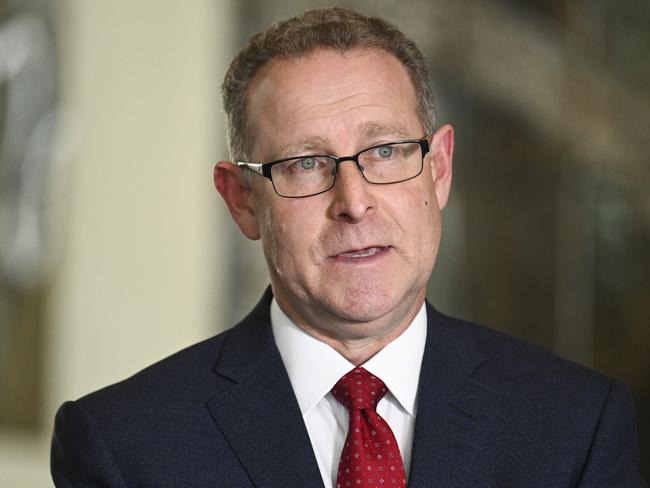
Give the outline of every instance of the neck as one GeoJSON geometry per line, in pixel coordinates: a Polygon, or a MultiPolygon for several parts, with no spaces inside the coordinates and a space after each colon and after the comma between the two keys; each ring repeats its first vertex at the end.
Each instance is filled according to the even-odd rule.
{"type": "Polygon", "coordinates": [[[280,307],[290,320],[306,333],[331,347],[356,366],[363,364],[403,333],[410,325],[419,311],[424,301],[425,293],[422,289],[418,294],[402,301],[401,306],[388,315],[367,323],[361,322],[348,322],[336,316],[319,317],[315,314],[303,313],[297,313],[296,309],[284,301],[282,296],[276,295],[276,299],[280,307]]]}
{"type": "Polygon", "coordinates": [[[348,360],[351,363],[358,366],[366,362],[391,342],[401,335],[408,328],[414,316],[409,319],[409,320],[385,334],[381,336],[346,340],[327,334],[320,330],[309,326],[297,325],[311,336],[327,344],[348,360]]]}

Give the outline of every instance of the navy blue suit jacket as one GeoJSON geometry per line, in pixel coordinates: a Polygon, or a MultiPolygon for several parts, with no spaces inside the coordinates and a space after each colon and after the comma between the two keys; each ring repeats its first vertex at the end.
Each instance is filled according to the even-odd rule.
{"type": "MultiPolygon", "coordinates": [[[[322,481],[300,410],[271,332],[269,310],[271,295],[268,291],[257,306],[238,326],[167,358],[124,381],[62,406],[57,414],[52,446],[52,475],[57,487],[155,488],[322,487],[322,481]]],[[[428,334],[419,384],[419,395],[409,488],[604,487],[628,488],[646,486],[637,471],[638,461],[636,429],[630,394],[623,384],[484,327],[447,317],[428,306],[428,334]]]]}

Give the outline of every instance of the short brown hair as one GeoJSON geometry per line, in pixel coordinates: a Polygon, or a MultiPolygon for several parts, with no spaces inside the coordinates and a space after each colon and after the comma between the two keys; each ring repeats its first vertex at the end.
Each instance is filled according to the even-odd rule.
{"type": "Polygon", "coordinates": [[[319,48],[346,51],[357,48],[381,49],[393,55],[404,65],[414,86],[417,103],[417,114],[427,134],[433,133],[435,121],[434,104],[424,57],[414,42],[409,39],[393,25],[379,18],[366,16],[342,7],[310,10],[300,15],[278,23],[251,38],[231,63],[224,79],[222,87],[223,105],[226,116],[227,140],[231,159],[243,161],[249,158],[250,143],[252,128],[247,116],[246,98],[249,85],[260,68],[273,59],[279,58],[292,59],[307,55],[319,48]]]}

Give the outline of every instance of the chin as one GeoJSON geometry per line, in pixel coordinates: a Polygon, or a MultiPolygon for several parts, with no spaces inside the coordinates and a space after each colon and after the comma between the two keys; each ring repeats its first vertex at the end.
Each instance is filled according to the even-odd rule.
{"type": "Polygon", "coordinates": [[[342,319],[354,322],[372,322],[388,315],[399,307],[403,302],[404,296],[394,291],[387,291],[384,289],[379,289],[372,286],[364,285],[365,286],[348,287],[344,287],[343,293],[337,295],[330,303],[331,309],[334,314],[342,319]]]}

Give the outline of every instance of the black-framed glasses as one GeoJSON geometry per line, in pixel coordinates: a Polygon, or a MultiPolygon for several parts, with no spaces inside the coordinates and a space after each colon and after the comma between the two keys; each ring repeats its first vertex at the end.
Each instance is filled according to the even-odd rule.
{"type": "Polygon", "coordinates": [[[316,195],[330,190],[334,185],[340,164],[345,161],[353,161],[363,177],[368,183],[380,185],[399,183],[415,178],[422,172],[424,158],[429,151],[427,138],[416,140],[406,140],[381,144],[367,148],[352,156],[340,157],[328,155],[307,155],[281,159],[264,163],[236,162],[237,166],[245,167],[271,180],[275,191],[278,195],[288,198],[302,198],[316,195]]]}

